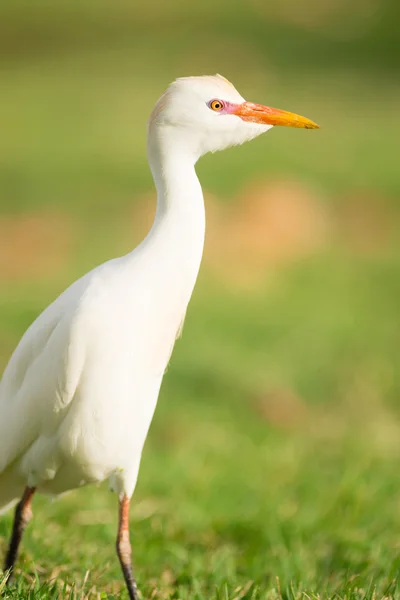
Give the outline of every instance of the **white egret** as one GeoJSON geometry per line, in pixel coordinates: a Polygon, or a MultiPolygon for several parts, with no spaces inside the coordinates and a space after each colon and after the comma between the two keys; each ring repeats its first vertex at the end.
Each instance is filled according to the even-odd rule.
{"type": "Polygon", "coordinates": [[[201,262],[205,229],[205,217],[202,191],[194,166],[202,155],[248,141],[277,125],[314,129],[316,123],[292,113],[247,102],[224,77],[217,75],[181,78],[172,83],[156,104],[148,123],[148,158],[157,191],[157,210],[153,226],[144,241],[130,253],[102,264],[75,282],[46,309],[26,331],[5,369],[0,389],[0,513],[18,502],[5,568],[12,572],[23,532],[31,516],[31,501],[35,492],[54,495],[91,483],[97,483],[107,479],[119,498],[119,521],[117,537],[117,551],[131,600],[137,600],[136,585],[132,570],[129,531],[129,502],[135,488],[142,450],[156,404],[162,379],[176,339],[180,332],[201,262]]]}

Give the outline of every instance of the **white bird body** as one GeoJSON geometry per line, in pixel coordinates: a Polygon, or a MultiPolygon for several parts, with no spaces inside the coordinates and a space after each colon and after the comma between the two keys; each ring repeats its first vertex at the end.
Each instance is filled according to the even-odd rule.
{"type": "Polygon", "coordinates": [[[130,560],[128,521],[129,499],[134,491],[143,447],[156,404],[163,375],[182,325],[198,273],[204,244],[205,222],[203,194],[193,166],[201,155],[252,139],[278,123],[313,128],[312,122],[293,114],[246,102],[229,82],[220,76],[179,79],[171,85],[156,105],[150,120],[148,135],[148,157],[157,191],[157,211],[153,227],[142,243],[128,255],[111,260],[91,271],[73,284],[37,318],[22,338],[7,366],[0,387],[0,513],[23,496],[17,508],[12,539],[5,566],[12,569],[34,490],[57,495],[82,485],[107,479],[120,498],[120,522],[117,548],[131,599],[137,598],[130,560]]]}
{"type": "Polygon", "coordinates": [[[43,312],[27,331],[12,357],[2,380],[0,402],[0,437],[2,450],[0,459],[0,505],[19,497],[25,483],[44,492],[57,494],[84,484],[112,477],[112,487],[119,493],[133,494],[142,449],[155,407],[162,378],[183,320],[200,265],[204,238],[204,208],[200,185],[192,168],[190,185],[186,177],[185,193],[190,195],[190,204],[184,196],[179,211],[161,204],[154,226],[142,244],[131,253],[101,265],[77,281],[43,312]],[[14,486],[5,485],[7,476],[14,486]]]}

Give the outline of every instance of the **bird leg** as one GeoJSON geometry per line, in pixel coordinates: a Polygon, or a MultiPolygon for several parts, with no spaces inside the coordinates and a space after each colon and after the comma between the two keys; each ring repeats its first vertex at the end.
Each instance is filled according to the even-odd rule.
{"type": "Polygon", "coordinates": [[[11,538],[9,548],[6,556],[4,570],[10,572],[9,581],[11,580],[12,574],[20,543],[25,529],[32,517],[32,511],[31,504],[35,489],[34,487],[26,487],[23,494],[22,498],[16,507],[11,538]]]}
{"type": "Polygon", "coordinates": [[[125,495],[120,499],[119,508],[119,520],[116,547],[121,566],[128,591],[130,600],[138,600],[137,587],[133,574],[131,560],[131,548],[129,530],[129,498],[125,495]]]}

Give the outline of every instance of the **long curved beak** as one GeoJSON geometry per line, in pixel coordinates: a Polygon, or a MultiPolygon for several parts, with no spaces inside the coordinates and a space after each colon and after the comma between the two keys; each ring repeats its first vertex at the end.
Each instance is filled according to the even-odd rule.
{"type": "Polygon", "coordinates": [[[282,110],[248,102],[244,102],[238,106],[236,110],[232,113],[247,121],[277,126],[286,126],[299,128],[314,129],[319,128],[319,125],[309,119],[293,113],[282,110]]]}

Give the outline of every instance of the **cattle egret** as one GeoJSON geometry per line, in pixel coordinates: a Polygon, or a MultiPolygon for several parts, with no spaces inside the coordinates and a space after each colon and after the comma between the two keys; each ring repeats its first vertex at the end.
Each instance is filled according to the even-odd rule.
{"type": "Polygon", "coordinates": [[[11,575],[24,529],[31,517],[31,502],[35,492],[53,495],[107,479],[119,498],[119,516],[117,550],[130,599],[137,600],[137,590],[131,564],[131,548],[129,534],[129,503],[135,487],[143,447],[156,404],[162,379],[176,339],[180,333],[201,262],[205,230],[205,217],[202,190],[195,171],[195,163],[203,155],[251,140],[276,125],[313,129],[319,127],[310,120],[292,113],[245,101],[232,84],[220,75],[181,78],[172,83],[156,104],[149,121],[147,145],[149,162],[157,193],[157,210],[152,228],[140,245],[127,255],[113,259],[97,267],[76,281],[49,306],[26,331],[5,369],[0,389],[0,513],[17,503],[10,544],[4,566],[11,575]]]}

